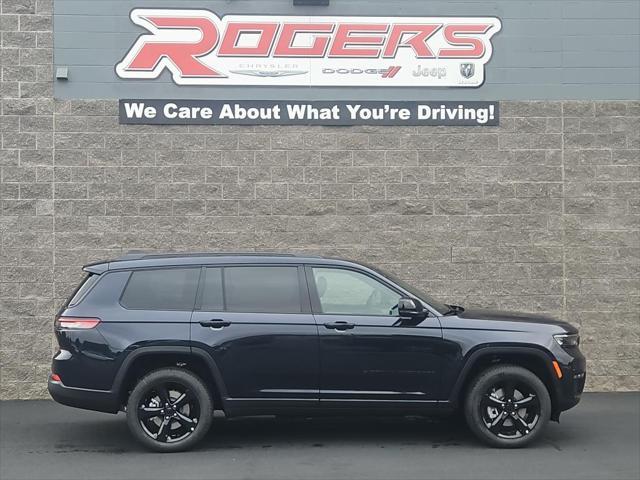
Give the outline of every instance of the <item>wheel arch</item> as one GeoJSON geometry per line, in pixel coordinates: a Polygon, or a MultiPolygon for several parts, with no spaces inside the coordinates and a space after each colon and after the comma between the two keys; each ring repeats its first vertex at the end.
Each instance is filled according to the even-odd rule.
{"type": "Polygon", "coordinates": [[[545,349],[533,345],[503,346],[487,345],[478,347],[468,354],[467,358],[449,395],[449,402],[456,408],[462,404],[462,400],[471,382],[480,372],[489,367],[498,364],[513,364],[528,369],[538,376],[548,389],[552,405],[552,419],[557,420],[560,412],[559,407],[560,392],[553,368],[553,355],[545,349]]]}
{"type": "Polygon", "coordinates": [[[226,411],[225,402],[226,390],[221,374],[213,358],[200,348],[181,346],[149,346],[135,349],[126,356],[115,377],[112,390],[113,394],[117,398],[121,405],[125,404],[130,391],[140,378],[151,371],[166,367],[176,367],[184,368],[199,376],[204,381],[212,396],[215,405],[226,411]]]}

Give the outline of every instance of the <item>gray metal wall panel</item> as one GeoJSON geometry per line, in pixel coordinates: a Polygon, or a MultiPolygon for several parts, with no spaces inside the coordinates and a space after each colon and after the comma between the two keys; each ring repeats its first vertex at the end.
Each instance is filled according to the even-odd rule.
{"type": "Polygon", "coordinates": [[[166,0],[108,0],[104,1],[56,0],[54,22],[55,64],[70,67],[70,81],[54,83],[57,98],[119,98],[140,96],[159,98],[199,98],[224,99],[235,98],[258,99],[303,98],[416,100],[425,99],[640,99],[640,2],[636,0],[624,1],[589,0],[578,1],[558,0],[471,0],[454,2],[414,0],[377,1],[365,0],[332,0],[330,7],[292,7],[292,0],[214,0],[192,1],[166,0]],[[153,81],[123,80],[116,77],[114,67],[143,30],[132,24],[128,17],[129,11],[136,7],[208,8],[219,15],[245,13],[344,15],[352,14],[450,16],[499,16],[503,23],[502,31],[493,38],[494,55],[486,67],[486,83],[478,89],[405,88],[281,87],[176,87],[167,73],[153,81]]]}

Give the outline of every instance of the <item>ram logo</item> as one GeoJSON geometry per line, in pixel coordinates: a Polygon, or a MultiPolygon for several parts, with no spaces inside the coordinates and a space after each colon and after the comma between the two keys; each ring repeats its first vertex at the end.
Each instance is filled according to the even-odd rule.
{"type": "Polygon", "coordinates": [[[474,64],[470,63],[462,63],[460,66],[460,72],[462,76],[466,79],[467,79],[471,78],[474,74],[475,72],[475,68],[474,64]]]}

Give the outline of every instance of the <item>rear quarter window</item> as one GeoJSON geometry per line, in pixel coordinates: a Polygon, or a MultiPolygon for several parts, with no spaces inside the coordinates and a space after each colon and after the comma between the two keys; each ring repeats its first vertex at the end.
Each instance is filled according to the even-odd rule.
{"type": "Polygon", "coordinates": [[[193,310],[200,271],[200,268],[173,268],[171,269],[137,270],[132,272],[120,300],[121,305],[128,309],[157,310],[193,310]]]}
{"type": "Polygon", "coordinates": [[[67,304],[68,307],[72,307],[79,304],[88,292],[95,284],[99,278],[99,275],[94,274],[90,274],[85,277],[80,285],[72,295],[69,300],[67,304]]]}

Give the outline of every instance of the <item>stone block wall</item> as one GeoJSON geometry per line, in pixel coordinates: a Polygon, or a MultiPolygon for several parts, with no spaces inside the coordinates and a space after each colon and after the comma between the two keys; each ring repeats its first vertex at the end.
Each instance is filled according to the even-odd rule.
{"type": "Polygon", "coordinates": [[[116,100],[56,101],[52,93],[51,0],[1,0],[0,31],[1,96],[0,345],[0,398],[44,398],[52,348],[52,326],[56,309],[81,279],[81,265],[136,249],[189,251],[242,250],[310,252],[362,260],[385,268],[448,302],[552,314],[580,326],[589,363],[588,390],[639,390],[640,378],[640,101],[560,101],[502,102],[500,127],[209,127],[119,126],[116,100]]]}

